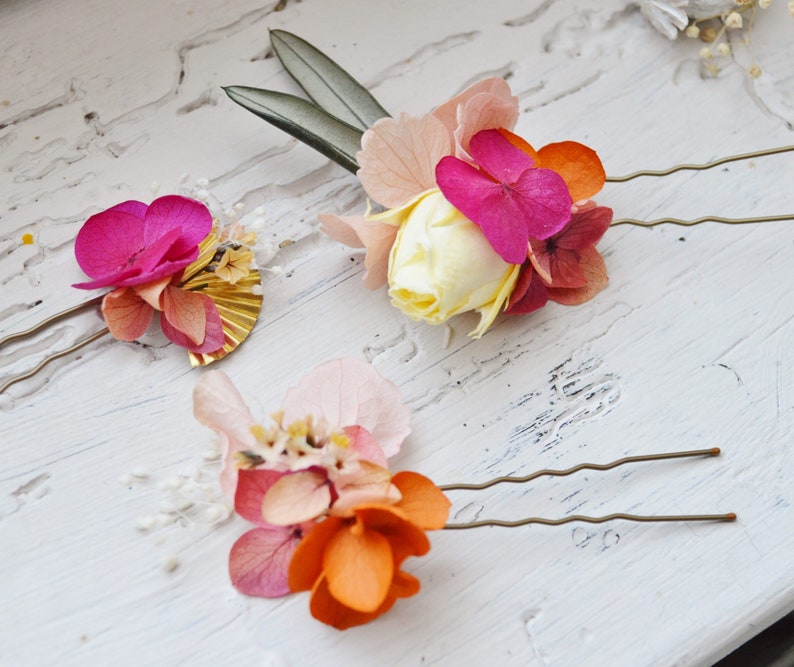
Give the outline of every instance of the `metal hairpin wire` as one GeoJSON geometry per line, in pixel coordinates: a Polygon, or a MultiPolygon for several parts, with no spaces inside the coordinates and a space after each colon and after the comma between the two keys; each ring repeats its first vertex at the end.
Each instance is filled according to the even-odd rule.
{"type": "MultiPolygon", "coordinates": [[[[602,523],[618,519],[639,522],[733,521],[737,518],[735,513],[717,514],[667,515],[650,516],[621,513],[614,513],[605,516],[597,517],[582,515],[573,515],[557,519],[550,519],[538,517],[529,517],[513,521],[490,519],[465,523],[447,524],[444,529],[467,529],[487,526],[516,527],[532,524],[559,525],[573,522],[602,523]]],[[[499,477],[482,483],[474,484],[458,483],[439,486],[442,491],[461,490],[482,490],[501,483],[524,483],[543,476],[567,476],[584,469],[601,471],[608,470],[625,464],[632,463],[704,456],[719,456],[720,448],[705,449],[625,457],[606,464],[583,463],[564,470],[544,469],[521,477],[511,476],[499,477]]]]}

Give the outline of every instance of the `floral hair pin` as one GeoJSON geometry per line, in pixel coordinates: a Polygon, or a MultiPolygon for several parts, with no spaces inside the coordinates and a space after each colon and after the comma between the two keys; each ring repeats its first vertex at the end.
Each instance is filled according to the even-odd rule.
{"type": "Polygon", "coordinates": [[[315,618],[340,630],[366,623],[389,610],[399,598],[414,596],[421,587],[418,579],[401,568],[408,557],[425,555],[431,547],[425,531],[496,526],[515,527],[535,523],[556,525],[577,521],[597,523],[620,519],[632,521],[734,521],[736,514],[652,516],[619,513],[598,517],[575,515],[557,519],[530,517],[513,521],[490,520],[447,524],[451,504],[444,492],[485,489],[500,483],[524,483],[541,476],[566,476],[583,469],[607,470],[629,463],[666,459],[719,455],[719,448],[628,457],[603,465],[586,463],[564,470],[542,470],[523,477],[500,477],[481,484],[453,484],[438,486],[424,475],[409,471],[391,473],[386,460],[397,453],[409,430],[409,411],[401,401],[397,387],[364,362],[342,358],[322,364],[287,392],[283,404],[268,427],[257,422],[229,378],[219,370],[204,373],[194,389],[194,412],[197,420],[220,434],[222,455],[220,485],[240,517],[255,525],[237,540],[230,551],[229,570],[233,585],[244,594],[271,598],[311,590],[310,611],[315,618]]]}
{"type": "Polygon", "coordinates": [[[708,221],[738,224],[794,219],[794,215],[743,218],[705,217],[690,221],[672,218],[648,221],[625,218],[614,220],[612,210],[592,201],[606,182],[625,182],[641,176],[663,176],[682,170],[701,170],[734,161],[793,151],[794,145],[727,157],[705,164],[684,164],[662,171],[639,171],[626,176],[608,177],[595,150],[568,140],[536,149],[512,131],[519,117],[518,101],[503,78],[483,79],[427,115],[390,117],[372,95],[325,55],[299,37],[283,31],[271,31],[271,42],[283,65],[313,101],[272,91],[234,85],[225,89],[232,100],[314,148],[357,175],[369,197],[385,209],[356,216],[320,215],[321,230],[345,244],[366,249],[364,284],[372,290],[387,284],[391,303],[413,319],[438,324],[461,312],[478,311],[481,321],[470,335],[480,337],[500,313],[527,314],[551,301],[573,306],[590,300],[608,284],[607,270],[596,244],[611,226],[630,224],[651,227],[662,224],[693,225],[708,221]]]}
{"type": "Polygon", "coordinates": [[[99,304],[107,327],[44,359],[31,371],[8,380],[0,386],[0,393],[19,381],[29,378],[55,359],[71,353],[108,334],[122,341],[134,341],[145,333],[158,312],[160,328],[169,340],[187,350],[192,366],[205,365],[233,351],[253,329],[262,304],[261,283],[253,252],[256,236],[237,221],[226,226],[214,221],[206,205],[192,198],[167,194],[148,205],[138,201],[127,201],[92,216],[84,223],[75,240],[75,256],[80,267],[91,280],[73,285],[80,290],[113,288],[103,295],[63,311],[27,330],[0,338],[0,347],[36,334],[58,321],[99,304]]]}

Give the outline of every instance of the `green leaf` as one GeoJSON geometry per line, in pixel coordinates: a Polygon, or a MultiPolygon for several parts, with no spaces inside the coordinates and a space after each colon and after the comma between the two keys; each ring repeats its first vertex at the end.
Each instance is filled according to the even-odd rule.
{"type": "Polygon", "coordinates": [[[282,30],[271,30],[270,35],[271,42],[275,51],[285,68],[317,106],[334,116],[355,127],[366,130],[379,119],[389,115],[366,88],[359,83],[336,63],[315,47],[296,35],[282,30]]]}
{"type": "Polygon", "coordinates": [[[310,102],[292,95],[273,91],[241,86],[232,86],[223,88],[227,95],[235,102],[282,130],[310,146],[343,167],[354,173],[359,169],[354,155],[361,149],[362,131],[330,115],[310,102]]]}

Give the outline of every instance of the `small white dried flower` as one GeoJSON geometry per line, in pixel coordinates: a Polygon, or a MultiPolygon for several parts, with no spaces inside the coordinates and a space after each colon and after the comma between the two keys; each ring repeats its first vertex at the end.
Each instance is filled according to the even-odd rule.
{"type": "Polygon", "coordinates": [[[695,39],[700,36],[700,28],[695,24],[690,24],[686,29],[685,33],[687,37],[695,39]]]}
{"type": "Polygon", "coordinates": [[[762,72],[761,68],[756,64],[753,64],[748,70],[748,74],[753,78],[758,78],[761,76],[762,72]]]}
{"type": "Polygon", "coordinates": [[[729,29],[738,29],[742,28],[743,24],[743,20],[741,14],[735,11],[731,12],[725,17],[724,22],[725,26],[729,29]]]}
{"type": "Polygon", "coordinates": [[[173,572],[177,568],[179,564],[179,560],[177,555],[171,554],[162,559],[162,567],[165,572],[173,572]]]}
{"type": "Polygon", "coordinates": [[[727,43],[723,42],[718,45],[716,49],[719,55],[724,56],[729,56],[731,53],[731,48],[727,43]]]}
{"type": "Polygon", "coordinates": [[[706,47],[703,47],[700,51],[700,57],[705,60],[709,60],[713,58],[713,53],[710,48],[706,47]]]}
{"type": "Polygon", "coordinates": [[[762,9],[767,9],[771,4],[771,0],[759,0],[759,7],[762,9]]]}
{"type": "Polygon", "coordinates": [[[794,0],[789,0],[788,5],[788,13],[793,16],[794,16],[794,0]]]}

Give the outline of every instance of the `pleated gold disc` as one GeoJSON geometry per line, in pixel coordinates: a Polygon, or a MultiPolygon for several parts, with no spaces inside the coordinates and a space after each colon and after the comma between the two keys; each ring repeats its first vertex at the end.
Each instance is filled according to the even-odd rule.
{"type": "Polygon", "coordinates": [[[224,335],[224,346],[219,350],[210,354],[187,352],[192,367],[206,365],[225,356],[237,348],[254,328],[262,305],[261,278],[257,270],[251,270],[247,276],[232,284],[218,277],[209,266],[217,252],[219,239],[215,233],[211,233],[200,245],[198,258],[186,268],[180,288],[199,292],[210,297],[216,305],[222,322],[224,335]]]}

